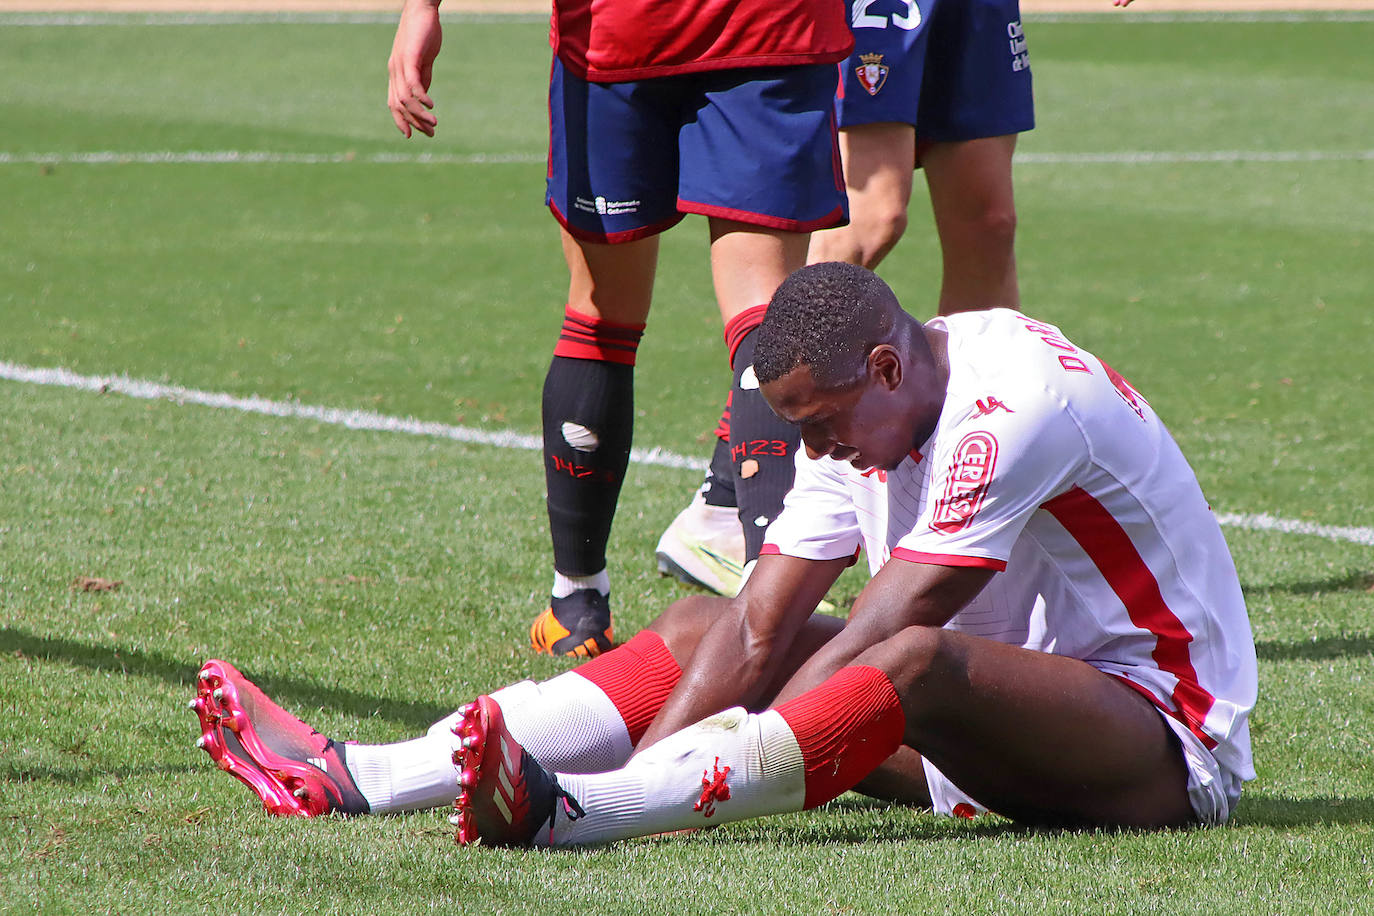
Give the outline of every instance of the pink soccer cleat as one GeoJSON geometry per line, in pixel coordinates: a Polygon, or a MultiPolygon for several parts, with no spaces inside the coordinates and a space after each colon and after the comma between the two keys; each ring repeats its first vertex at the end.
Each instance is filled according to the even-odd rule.
{"type": "Polygon", "coordinates": [[[532,846],[540,839],[551,841],[555,814],[561,810],[570,821],[584,816],[584,810],[558,783],[507,731],[499,704],[485,694],[463,709],[463,717],[453,730],[461,742],[452,759],[459,770],[460,793],[455,801],[456,814],[451,820],[457,827],[456,841],[460,846],[481,842],[495,846],[532,846]]]}
{"type": "Polygon", "coordinates": [[[360,814],[369,812],[369,805],[359,792],[344,762],[344,746],[322,735],[277,705],[229,663],[210,659],[198,673],[197,697],[189,703],[201,722],[202,734],[197,743],[221,768],[254,790],[270,813],[281,816],[316,816],[329,813],[360,814]]]}

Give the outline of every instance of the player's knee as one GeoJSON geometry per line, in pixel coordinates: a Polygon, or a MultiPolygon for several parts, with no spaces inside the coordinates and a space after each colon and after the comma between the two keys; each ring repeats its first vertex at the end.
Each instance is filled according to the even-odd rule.
{"type": "Polygon", "coordinates": [[[873,666],[887,674],[906,706],[909,698],[931,694],[925,689],[957,668],[958,662],[946,637],[948,632],[941,628],[928,626],[912,626],[904,629],[867,650],[856,659],[854,664],[873,666]]]}
{"type": "Polygon", "coordinates": [[[716,596],[702,595],[692,595],[674,602],[651,623],[648,628],[658,634],[676,660],[685,665],[699,641],[713,622],[727,610],[730,599],[716,596]]]}
{"type": "Polygon", "coordinates": [[[874,267],[897,243],[905,233],[909,220],[906,206],[897,202],[885,202],[854,216],[854,229],[859,245],[863,266],[874,267]]]}
{"type": "Polygon", "coordinates": [[[966,216],[963,234],[968,238],[977,240],[979,246],[985,250],[1010,249],[1014,242],[1017,226],[1017,216],[1014,205],[1009,201],[988,201],[966,216]]]}

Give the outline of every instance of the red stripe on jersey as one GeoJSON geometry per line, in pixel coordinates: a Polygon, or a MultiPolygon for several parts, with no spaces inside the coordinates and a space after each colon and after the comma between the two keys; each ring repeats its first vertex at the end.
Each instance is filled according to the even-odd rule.
{"type": "MultiPolygon", "coordinates": [[[[770,555],[773,556],[794,556],[796,555],[784,553],[778,545],[770,543],[765,543],[760,550],[760,556],[770,555]]],[[[852,566],[856,564],[860,553],[860,549],[856,548],[853,554],[847,558],[847,565],[852,566]]],[[[814,562],[829,562],[826,560],[817,560],[814,562]]],[[[800,559],[811,559],[803,557],[794,557],[800,559]]]]}
{"type": "Polygon", "coordinates": [[[899,547],[892,550],[891,557],[911,562],[956,567],[974,567],[1002,571],[1006,569],[1007,562],[993,558],[929,553],[899,547]]]}
{"type": "Polygon", "coordinates": [[[554,352],[554,356],[601,361],[634,366],[639,342],[644,330],[645,324],[623,324],[584,314],[567,307],[565,311],[565,319],[554,352]]]}
{"type": "Polygon", "coordinates": [[[1096,499],[1079,487],[1074,488],[1046,502],[1041,506],[1053,515],[1082,548],[1125,607],[1132,624],[1155,635],[1156,644],[1152,657],[1161,670],[1174,675],[1177,679],[1172,698],[1190,729],[1211,749],[1217,743],[1202,730],[1205,720],[1216,699],[1200,685],[1189,655],[1189,646],[1194,638],[1164,599],[1157,580],[1116,518],[1096,499]]]}

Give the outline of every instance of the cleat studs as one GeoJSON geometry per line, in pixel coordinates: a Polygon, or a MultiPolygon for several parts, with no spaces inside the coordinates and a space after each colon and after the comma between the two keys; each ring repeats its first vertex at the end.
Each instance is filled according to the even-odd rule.
{"type": "Polygon", "coordinates": [[[459,777],[459,785],[466,789],[473,788],[477,782],[477,774],[471,770],[463,770],[459,777]]]}
{"type": "Polygon", "coordinates": [[[298,787],[291,793],[295,797],[304,800],[309,798],[309,792],[307,788],[303,787],[298,787]]]}
{"type": "Polygon", "coordinates": [[[188,702],[187,707],[194,711],[198,710],[199,704],[199,699],[194,699],[189,701],[188,702]]]}
{"type": "Polygon", "coordinates": [[[212,693],[212,698],[218,701],[222,700],[224,692],[222,688],[216,688],[212,693]]]}
{"type": "Polygon", "coordinates": [[[475,735],[470,735],[462,739],[461,743],[463,748],[467,750],[473,750],[478,745],[479,741],[475,735]]]}
{"type": "Polygon", "coordinates": [[[202,735],[195,742],[197,748],[201,749],[205,749],[209,743],[209,739],[208,735],[202,735]]]}

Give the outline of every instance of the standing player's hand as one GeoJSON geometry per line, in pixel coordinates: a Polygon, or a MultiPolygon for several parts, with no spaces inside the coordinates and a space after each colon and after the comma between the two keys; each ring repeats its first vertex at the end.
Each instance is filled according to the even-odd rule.
{"type": "Polygon", "coordinates": [[[434,103],[427,93],[431,83],[433,63],[440,50],[442,35],[439,13],[440,0],[406,0],[396,34],[388,64],[389,76],[388,105],[397,128],[407,138],[411,138],[413,128],[433,138],[437,119],[431,111],[434,103]]]}

